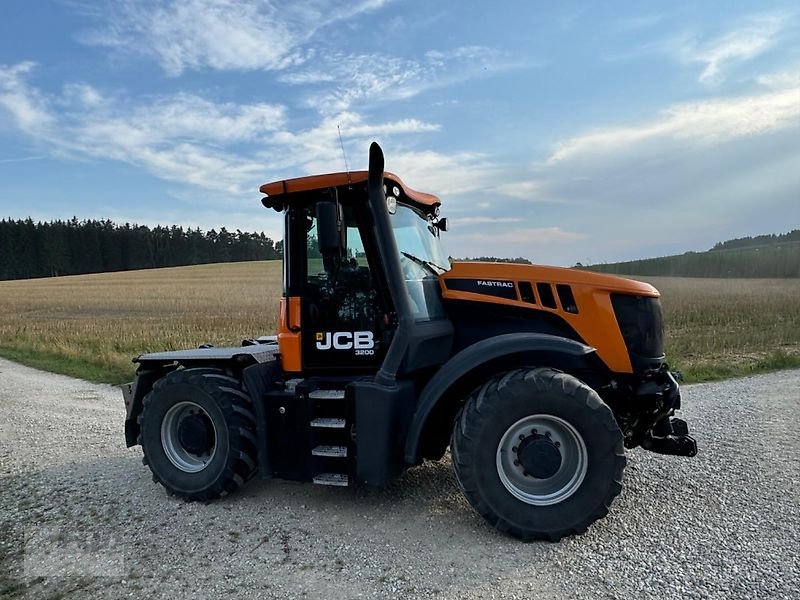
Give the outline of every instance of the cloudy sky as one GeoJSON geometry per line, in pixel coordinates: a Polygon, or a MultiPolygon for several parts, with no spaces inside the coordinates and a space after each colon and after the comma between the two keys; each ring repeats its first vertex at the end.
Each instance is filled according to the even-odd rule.
{"type": "Polygon", "coordinates": [[[795,2],[473,2],[381,0],[333,1],[202,0],[164,1],[3,0],[0,10],[0,217],[110,218],[116,221],[264,231],[279,238],[280,218],[260,206],[258,185],[271,180],[345,169],[336,127],[340,129],[350,169],[365,168],[369,141],[381,142],[388,166],[414,188],[440,195],[453,225],[445,240],[451,255],[519,255],[554,264],[611,261],[702,249],[732,237],[800,228],[800,6],[795,2]]]}

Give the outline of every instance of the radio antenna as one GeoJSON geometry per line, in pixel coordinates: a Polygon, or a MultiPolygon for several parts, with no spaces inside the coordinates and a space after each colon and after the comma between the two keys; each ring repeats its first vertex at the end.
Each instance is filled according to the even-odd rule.
{"type": "Polygon", "coordinates": [[[340,127],[337,123],[337,130],[341,149],[345,165],[347,175],[348,179],[348,185],[351,185],[351,183],[349,167],[344,147],[341,132],[340,127]]]}

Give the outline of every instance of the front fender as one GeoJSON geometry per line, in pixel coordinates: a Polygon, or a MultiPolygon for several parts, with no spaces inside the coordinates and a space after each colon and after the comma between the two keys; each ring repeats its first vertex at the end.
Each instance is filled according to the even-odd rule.
{"type": "Polygon", "coordinates": [[[479,341],[465,348],[449,359],[430,380],[421,392],[406,440],[405,457],[407,463],[414,464],[421,462],[421,442],[428,419],[442,400],[448,401],[448,392],[458,387],[459,382],[469,381],[470,377],[482,371],[481,367],[487,366],[498,359],[509,358],[508,369],[516,366],[513,362],[526,357],[534,357],[541,361],[547,361],[549,356],[554,364],[544,364],[540,366],[558,366],[559,358],[581,359],[596,352],[594,348],[570,339],[541,333],[510,333],[496,336],[479,341]]]}

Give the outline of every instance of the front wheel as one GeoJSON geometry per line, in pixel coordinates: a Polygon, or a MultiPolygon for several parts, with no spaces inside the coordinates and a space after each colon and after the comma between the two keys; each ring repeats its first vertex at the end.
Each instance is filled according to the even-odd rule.
{"type": "Polygon", "coordinates": [[[474,508],[493,526],[523,540],[544,539],[556,541],[567,535],[583,533],[591,523],[607,514],[609,506],[621,490],[622,473],[626,462],[622,434],[610,409],[591,388],[571,375],[547,368],[527,368],[516,370],[494,377],[473,392],[456,421],[451,442],[454,467],[460,487],[474,508]]]}

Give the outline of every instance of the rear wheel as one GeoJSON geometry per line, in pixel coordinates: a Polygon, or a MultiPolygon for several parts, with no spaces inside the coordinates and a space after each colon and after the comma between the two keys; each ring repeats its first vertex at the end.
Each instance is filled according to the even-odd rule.
{"type": "Polygon", "coordinates": [[[620,491],[625,460],[622,434],[610,409],[592,389],[571,375],[546,368],[530,368],[515,370],[490,379],[470,396],[456,421],[451,442],[454,467],[460,487],[474,508],[496,528],[524,540],[545,539],[556,541],[567,535],[583,533],[591,523],[607,514],[610,504],[620,491]]]}
{"type": "Polygon", "coordinates": [[[256,428],[250,400],[237,379],[228,376],[221,370],[203,368],[174,371],[155,383],[152,390],[144,399],[142,412],[139,419],[141,433],[139,438],[144,454],[143,462],[150,467],[155,481],[161,484],[170,492],[189,500],[213,500],[234,491],[256,473],[256,428]]]}

